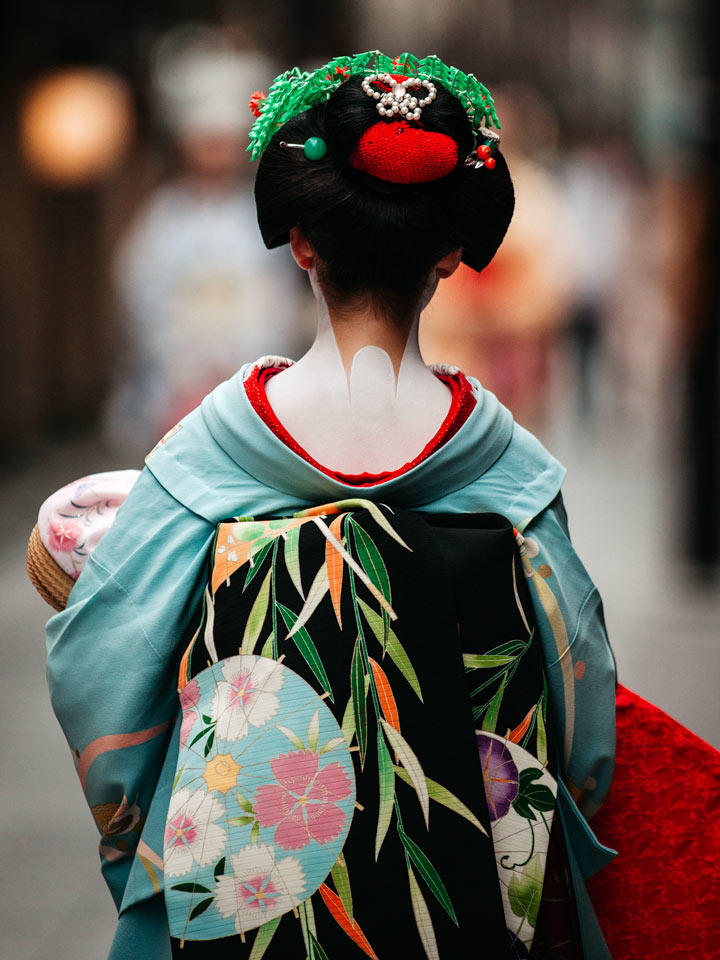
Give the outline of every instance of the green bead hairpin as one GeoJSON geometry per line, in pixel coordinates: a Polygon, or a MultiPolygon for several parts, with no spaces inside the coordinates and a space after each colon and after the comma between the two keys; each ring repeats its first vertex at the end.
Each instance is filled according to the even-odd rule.
{"type": "MultiPolygon", "coordinates": [[[[500,129],[492,97],[488,89],[472,74],[467,74],[447,64],[434,55],[420,59],[407,52],[393,59],[376,50],[359,54],[335,58],[313,72],[301,72],[297,67],[287,71],[274,80],[267,94],[254,94],[250,104],[257,118],[250,132],[250,144],[247,148],[253,161],[262,153],[278,129],[285,123],[316,104],[327,100],[348,78],[372,74],[407,74],[421,79],[438,81],[461,102],[469,118],[477,142],[489,139],[481,132],[492,127],[500,129]]],[[[286,144],[291,148],[302,148],[309,159],[321,159],[327,148],[321,138],[312,137],[304,144],[286,144]],[[323,149],[317,143],[309,147],[310,141],[319,141],[323,149]]],[[[484,160],[485,166],[491,166],[484,160]]]]}
{"type": "Polygon", "coordinates": [[[312,161],[320,160],[327,154],[327,146],[325,141],[319,137],[314,136],[307,139],[304,144],[297,144],[281,141],[280,146],[284,148],[295,149],[302,149],[306,158],[312,161]]]}

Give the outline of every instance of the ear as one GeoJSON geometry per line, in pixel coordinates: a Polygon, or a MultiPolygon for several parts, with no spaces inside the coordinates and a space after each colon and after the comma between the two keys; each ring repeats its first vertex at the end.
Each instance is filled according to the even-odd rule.
{"type": "Polygon", "coordinates": [[[439,279],[445,279],[450,277],[457,269],[461,261],[463,251],[461,247],[445,255],[436,265],[436,272],[439,279]]]}
{"type": "Polygon", "coordinates": [[[291,251],[294,258],[299,267],[304,270],[310,270],[315,262],[315,251],[300,226],[293,226],[289,232],[289,238],[291,251]]]}

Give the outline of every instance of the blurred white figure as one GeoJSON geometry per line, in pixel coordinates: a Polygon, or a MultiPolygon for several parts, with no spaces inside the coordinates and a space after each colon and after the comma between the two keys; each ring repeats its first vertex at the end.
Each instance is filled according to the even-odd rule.
{"type": "Polygon", "coordinates": [[[247,105],[251,94],[273,77],[272,66],[259,54],[237,53],[219,33],[208,28],[182,27],[160,40],[154,55],[154,76],[161,112],[178,146],[181,170],[174,180],[158,188],[140,209],[120,245],[115,264],[116,285],[127,318],[131,357],[127,379],[119,386],[109,408],[107,425],[111,440],[150,446],[221,380],[231,375],[242,363],[266,353],[293,355],[304,345],[296,314],[298,297],[291,262],[285,250],[269,253],[262,243],[256,221],[250,165],[245,149],[253,117],[247,105]]]}

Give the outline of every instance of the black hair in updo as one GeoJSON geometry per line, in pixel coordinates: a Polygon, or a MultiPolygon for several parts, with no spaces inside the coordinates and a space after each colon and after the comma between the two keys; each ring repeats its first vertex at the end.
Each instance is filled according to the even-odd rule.
{"type": "Polygon", "coordinates": [[[471,126],[461,102],[436,81],[437,98],[422,111],[421,128],[448,134],[458,146],[458,167],[439,180],[417,184],[394,184],[363,173],[350,166],[349,158],[364,131],[378,122],[398,123],[380,118],[374,101],[364,93],[359,77],[344,82],[330,98],[285,123],[272,138],[260,160],[255,189],[259,225],[266,246],[272,248],[287,242],[290,228],[300,225],[323,264],[322,280],[341,298],[365,293],[407,302],[419,296],[430,269],[446,254],[462,246],[464,262],[480,272],[491,260],[505,235],[515,205],[512,183],[503,155],[497,150],[494,170],[465,167],[462,163],[474,148],[471,126]],[[301,144],[314,135],[326,141],[328,153],[320,160],[307,160],[302,150],[280,147],[281,142],[301,144]]]}

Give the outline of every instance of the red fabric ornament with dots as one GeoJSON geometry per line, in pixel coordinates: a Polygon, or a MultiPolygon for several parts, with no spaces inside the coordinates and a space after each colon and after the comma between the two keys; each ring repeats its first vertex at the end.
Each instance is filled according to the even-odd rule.
{"type": "Polygon", "coordinates": [[[412,126],[405,120],[378,121],[364,132],[350,157],[351,165],[361,171],[388,182],[405,184],[429,182],[444,177],[454,170],[459,160],[457,143],[448,135],[438,132],[428,131],[412,126]]]}

